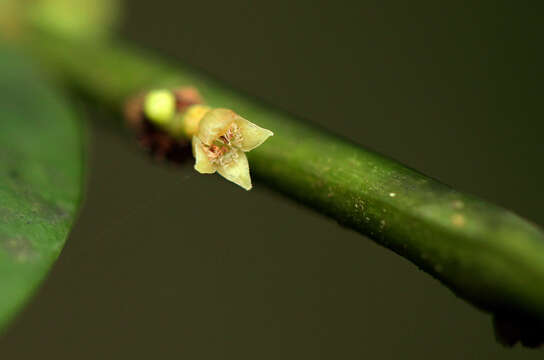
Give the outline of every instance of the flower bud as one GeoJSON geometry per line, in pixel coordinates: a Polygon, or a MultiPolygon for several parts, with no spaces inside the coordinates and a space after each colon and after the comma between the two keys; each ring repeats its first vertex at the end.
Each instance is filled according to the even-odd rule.
{"type": "Polygon", "coordinates": [[[182,131],[184,135],[190,138],[198,132],[200,122],[202,119],[211,109],[209,106],[198,104],[189,107],[183,115],[182,118],[182,131]]]}
{"type": "Polygon", "coordinates": [[[148,119],[157,125],[163,127],[167,127],[175,115],[176,109],[176,99],[173,93],[168,90],[153,90],[146,95],[144,102],[144,112],[148,119]]]}

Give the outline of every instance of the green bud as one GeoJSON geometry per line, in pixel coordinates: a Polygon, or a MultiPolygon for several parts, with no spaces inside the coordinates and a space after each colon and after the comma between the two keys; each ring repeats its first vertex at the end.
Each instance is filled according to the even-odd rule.
{"type": "Polygon", "coordinates": [[[174,94],[168,90],[153,90],[146,95],[144,102],[144,112],[148,119],[162,127],[167,127],[174,117],[176,109],[176,100],[174,94]]]}

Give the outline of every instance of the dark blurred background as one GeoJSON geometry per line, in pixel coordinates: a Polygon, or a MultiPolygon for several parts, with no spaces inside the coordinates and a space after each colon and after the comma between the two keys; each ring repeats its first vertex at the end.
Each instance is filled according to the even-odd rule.
{"type": "MultiPolygon", "coordinates": [[[[151,162],[128,139],[104,124],[117,120],[95,109],[90,115],[90,130],[91,161],[86,204],[64,251],[43,287],[0,342],[0,357],[8,359],[44,358],[69,359],[124,358],[245,359],[541,359],[543,351],[503,348],[495,342],[489,316],[468,305],[411,264],[356,233],[277,194],[258,183],[249,194],[215,176],[197,176],[189,165],[181,169],[151,162]],[[209,224],[209,210],[227,204],[229,211],[209,224]],[[242,218],[246,225],[241,229],[234,228],[242,218]]],[[[126,11],[121,32],[123,38],[202,69],[234,87],[385,154],[457,188],[510,208],[540,225],[544,225],[543,200],[543,95],[542,7],[538,2],[336,1],[188,1],[125,1],[126,11]]]]}

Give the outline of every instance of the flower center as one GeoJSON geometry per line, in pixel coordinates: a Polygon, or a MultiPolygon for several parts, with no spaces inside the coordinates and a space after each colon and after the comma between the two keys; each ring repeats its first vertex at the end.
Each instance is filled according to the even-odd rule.
{"type": "Polygon", "coordinates": [[[233,123],[227,130],[224,134],[217,139],[217,141],[223,144],[230,145],[228,146],[240,147],[241,144],[243,139],[241,132],[237,124],[233,123]]]}
{"type": "Polygon", "coordinates": [[[238,153],[235,151],[233,151],[233,148],[227,145],[224,145],[218,141],[218,144],[213,144],[210,146],[203,145],[206,151],[208,157],[211,162],[220,166],[225,166],[236,160],[238,157],[238,153]]]}

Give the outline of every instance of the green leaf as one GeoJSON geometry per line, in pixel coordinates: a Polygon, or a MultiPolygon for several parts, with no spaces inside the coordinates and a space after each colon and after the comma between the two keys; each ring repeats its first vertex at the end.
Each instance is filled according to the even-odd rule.
{"type": "Polygon", "coordinates": [[[0,330],[4,327],[41,281],[61,251],[72,224],[81,199],[84,167],[82,132],[75,116],[60,94],[54,91],[36,72],[27,59],[5,48],[0,47],[0,330]]]}

